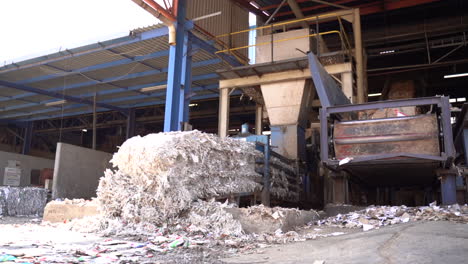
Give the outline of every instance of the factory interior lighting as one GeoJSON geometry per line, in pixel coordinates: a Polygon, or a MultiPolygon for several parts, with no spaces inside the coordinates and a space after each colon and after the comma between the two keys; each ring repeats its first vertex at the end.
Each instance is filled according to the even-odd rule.
{"type": "Polygon", "coordinates": [[[368,94],[368,97],[373,97],[380,96],[383,94],[381,93],[371,93],[373,94],[368,94]]]}
{"type": "Polygon", "coordinates": [[[468,76],[468,73],[458,73],[460,74],[456,74],[446,75],[444,77],[445,79],[450,78],[455,78],[468,76]]]}
{"type": "Polygon", "coordinates": [[[47,106],[53,106],[65,104],[67,101],[65,100],[61,100],[57,101],[51,102],[44,104],[47,106]]]}
{"type": "Polygon", "coordinates": [[[161,85],[146,87],[139,90],[142,92],[147,92],[152,91],[165,89],[168,86],[165,84],[161,85]]]}

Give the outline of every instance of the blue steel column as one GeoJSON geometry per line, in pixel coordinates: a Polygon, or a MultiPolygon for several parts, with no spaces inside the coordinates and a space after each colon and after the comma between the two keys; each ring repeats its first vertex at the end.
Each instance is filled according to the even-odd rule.
{"type": "Polygon", "coordinates": [[[182,67],[182,73],[181,82],[182,88],[180,96],[179,109],[179,118],[180,122],[189,122],[189,107],[191,95],[192,71],[192,44],[187,31],[185,35],[184,48],[184,53],[182,67]]]}
{"type": "Polygon", "coordinates": [[[468,128],[465,128],[462,133],[463,133],[463,142],[465,157],[465,165],[466,163],[468,167],[468,128]]]}
{"type": "Polygon", "coordinates": [[[179,114],[180,110],[180,103],[182,76],[182,72],[184,53],[185,39],[188,34],[185,27],[186,4],[186,0],[179,0],[177,8],[176,35],[176,45],[170,46],[167,84],[164,127],[164,132],[181,130],[181,122],[179,114]]]}
{"type": "Polygon", "coordinates": [[[134,136],[135,136],[135,127],[136,123],[135,116],[135,109],[129,109],[129,113],[127,117],[126,137],[126,139],[128,139],[134,136]]]}
{"type": "Polygon", "coordinates": [[[27,155],[29,154],[32,140],[33,128],[33,122],[31,121],[29,122],[28,122],[25,129],[25,133],[24,138],[22,152],[23,155],[27,155]]]}
{"type": "Polygon", "coordinates": [[[442,204],[445,205],[449,205],[457,203],[456,194],[456,183],[457,171],[454,167],[449,169],[438,169],[436,172],[437,176],[440,178],[441,182],[441,192],[442,204]]]}
{"type": "Polygon", "coordinates": [[[457,203],[456,194],[456,174],[446,174],[448,175],[443,175],[441,178],[441,188],[442,204],[445,205],[451,205],[457,203]]]}

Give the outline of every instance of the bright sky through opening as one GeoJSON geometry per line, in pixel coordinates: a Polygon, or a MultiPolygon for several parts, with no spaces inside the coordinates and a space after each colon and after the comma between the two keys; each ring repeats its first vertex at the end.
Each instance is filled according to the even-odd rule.
{"type": "Polygon", "coordinates": [[[56,52],[60,50],[68,49],[128,35],[129,31],[141,27],[149,26],[159,22],[156,18],[130,0],[25,0],[21,1],[15,0],[0,0],[0,32],[1,36],[0,47],[0,66],[56,52]]]}

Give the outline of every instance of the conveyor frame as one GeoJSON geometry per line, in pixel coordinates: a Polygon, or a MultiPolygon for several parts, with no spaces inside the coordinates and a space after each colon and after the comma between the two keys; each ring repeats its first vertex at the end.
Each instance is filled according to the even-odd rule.
{"type": "Polygon", "coordinates": [[[452,129],[450,121],[450,106],[448,97],[440,96],[435,97],[430,97],[410,99],[383,101],[373,102],[362,104],[355,104],[325,107],[320,109],[320,124],[321,158],[322,162],[332,169],[337,169],[339,161],[331,155],[330,146],[331,134],[330,136],[329,124],[341,119],[341,114],[374,109],[391,108],[410,106],[415,106],[434,105],[438,107],[440,115],[438,116],[441,124],[442,145],[440,156],[418,154],[402,153],[371,155],[365,157],[355,158],[349,162],[354,163],[367,161],[387,159],[397,157],[401,157],[416,158],[441,162],[443,168],[449,168],[455,156],[455,150],[453,144],[452,129]]]}

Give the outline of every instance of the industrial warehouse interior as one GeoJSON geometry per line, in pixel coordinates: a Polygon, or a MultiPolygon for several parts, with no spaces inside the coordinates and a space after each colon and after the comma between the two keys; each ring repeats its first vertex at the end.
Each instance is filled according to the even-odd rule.
{"type": "Polygon", "coordinates": [[[468,1],[458,0],[182,0],[18,1],[1,1],[0,88],[0,263],[314,263],[468,263],[468,1]],[[20,13],[28,17],[25,22],[21,22],[20,13]],[[125,31],[112,31],[118,26],[125,31]],[[63,33],[53,33],[63,27],[63,33]]]}

